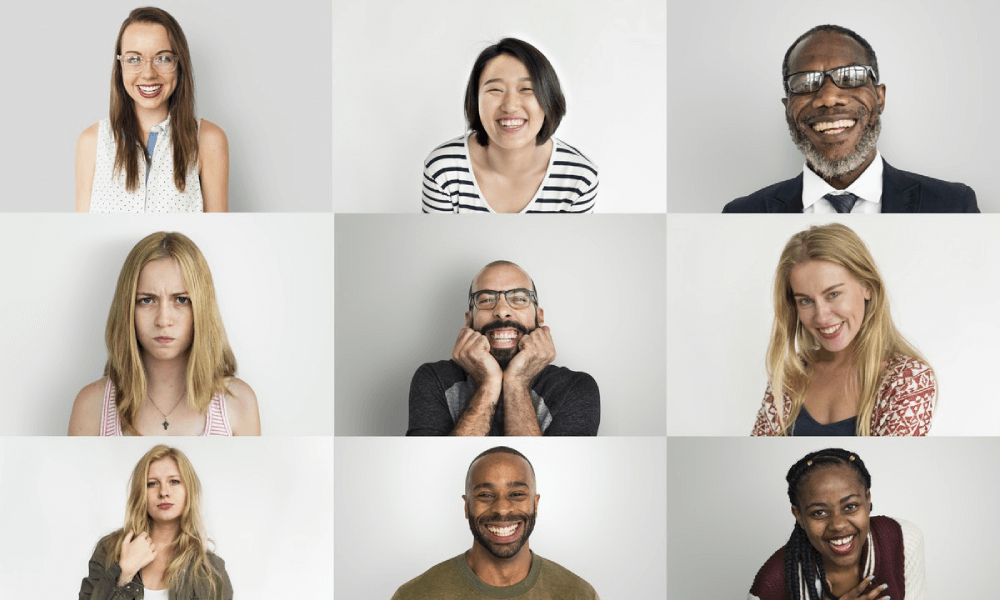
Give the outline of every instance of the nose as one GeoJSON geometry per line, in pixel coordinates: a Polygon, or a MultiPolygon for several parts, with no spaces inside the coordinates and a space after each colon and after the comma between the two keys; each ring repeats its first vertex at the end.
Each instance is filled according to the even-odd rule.
{"type": "Polygon", "coordinates": [[[838,106],[846,104],[847,100],[844,90],[837,86],[829,76],[825,76],[824,81],[820,89],[815,92],[812,103],[814,107],[827,107],[838,106]]]}
{"type": "Polygon", "coordinates": [[[505,92],[501,108],[504,112],[511,113],[516,111],[520,106],[520,95],[515,85],[515,89],[509,89],[505,92]]]}
{"type": "Polygon", "coordinates": [[[169,491],[167,487],[168,486],[163,485],[159,486],[159,491],[158,495],[161,499],[170,497],[169,496],[169,491]]]}
{"type": "Polygon", "coordinates": [[[500,294],[497,300],[497,303],[493,310],[494,317],[501,319],[505,319],[513,315],[513,310],[508,303],[504,294],[500,294]]]}
{"type": "Polygon", "coordinates": [[[153,60],[144,59],[141,75],[146,78],[153,78],[156,76],[156,72],[153,66],[153,60]]]}
{"type": "Polygon", "coordinates": [[[169,303],[160,303],[155,314],[154,324],[158,327],[165,327],[170,325],[173,320],[173,314],[172,309],[169,305],[169,303]]]}
{"type": "Polygon", "coordinates": [[[839,512],[832,515],[829,528],[832,532],[837,533],[844,531],[850,528],[850,524],[845,515],[839,512]]]}

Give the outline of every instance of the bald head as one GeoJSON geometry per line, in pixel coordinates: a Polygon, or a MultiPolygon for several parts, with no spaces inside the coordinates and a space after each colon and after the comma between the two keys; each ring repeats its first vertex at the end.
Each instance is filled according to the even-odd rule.
{"type": "Polygon", "coordinates": [[[498,446],[485,451],[479,455],[471,462],[467,472],[466,483],[466,496],[470,497],[475,487],[485,485],[494,485],[498,482],[491,481],[499,476],[509,481],[516,481],[526,484],[533,493],[536,489],[535,473],[529,460],[517,450],[504,446],[498,446]]]}
{"type": "Polygon", "coordinates": [[[507,279],[524,279],[530,286],[525,285],[515,286],[513,287],[524,287],[536,292],[537,298],[537,291],[533,282],[529,275],[520,266],[510,261],[502,260],[498,260],[490,263],[481,269],[474,278],[470,286],[469,295],[482,289],[493,289],[480,284],[481,281],[494,278],[494,276],[507,279]]]}

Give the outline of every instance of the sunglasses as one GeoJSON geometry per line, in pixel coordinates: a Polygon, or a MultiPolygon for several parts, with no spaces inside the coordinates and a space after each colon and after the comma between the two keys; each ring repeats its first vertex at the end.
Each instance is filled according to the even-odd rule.
{"type": "Polygon", "coordinates": [[[830,77],[834,84],[840,88],[847,89],[861,87],[870,81],[874,84],[877,83],[877,77],[872,67],[864,65],[854,65],[841,67],[825,71],[809,71],[790,74],[785,79],[786,93],[801,94],[813,93],[822,88],[826,76],[830,77]]]}

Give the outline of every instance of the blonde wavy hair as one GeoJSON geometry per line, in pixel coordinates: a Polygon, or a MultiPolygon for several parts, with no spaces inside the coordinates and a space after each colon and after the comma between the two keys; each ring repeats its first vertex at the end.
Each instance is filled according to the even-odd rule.
{"type": "Polygon", "coordinates": [[[135,536],[152,533],[152,520],[148,513],[146,486],[149,468],[152,463],[165,458],[172,458],[177,464],[180,477],[186,489],[186,501],[181,517],[180,531],[172,546],[172,554],[165,571],[164,582],[172,597],[190,597],[196,582],[203,581],[209,584],[213,597],[222,597],[221,574],[213,567],[208,558],[208,546],[211,542],[206,536],[201,514],[201,484],[191,463],[184,453],[178,449],[161,444],[153,447],[140,459],[133,470],[128,487],[129,491],[124,525],[122,529],[113,533],[108,539],[108,554],[111,558],[110,563],[121,562],[122,542],[128,532],[134,532],[135,536]]]}
{"type": "Polygon", "coordinates": [[[792,236],[785,246],[775,273],[774,286],[774,319],[767,355],[767,369],[782,435],[788,435],[802,407],[812,376],[812,365],[817,361],[820,344],[800,323],[790,282],[791,271],[797,264],[817,260],[828,261],[844,268],[872,295],[866,300],[863,321],[854,341],[853,366],[857,369],[860,394],[856,427],[856,435],[871,435],[870,422],[883,376],[884,365],[895,353],[903,354],[926,362],[917,350],[904,339],[892,321],[887,294],[880,273],[867,247],[854,231],[842,224],[831,224],[811,227],[792,236]],[[787,393],[792,402],[788,415],[784,414],[784,397],[787,393]]]}
{"type": "Polygon", "coordinates": [[[181,269],[192,305],[193,321],[193,339],[188,354],[186,378],[187,399],[190,406],[202,413],[206,411],[213,395],[227,392],[225,378],[235,376],[237,365],[227,338],[217,304],[214,286],[208,265],[198,247],[183,234],[172,232],[157,232],[145,237],[132,248],[122,268],[109,314],[106,330],[108,358],[104,373],[116,388],[115,400],[124,429],[135,434],[134,421],[147,394],[147,378],[143,365],[135,327],[135,312],[137,285],[142,268],[152,261],[169,258],[175,260],[181,269]]]}

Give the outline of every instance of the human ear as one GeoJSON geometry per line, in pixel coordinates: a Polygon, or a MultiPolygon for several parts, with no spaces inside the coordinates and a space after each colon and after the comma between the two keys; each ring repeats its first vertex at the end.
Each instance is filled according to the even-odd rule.
{"type": "Polygon", "coordinates": [[[884,111],[885,107],[886,88],[885,84],[880,84],[875,87],[879,109],[880,114],[884,111]]]}
{"type": "Polygon", "coordinates": [[[463,501],[464,513],[466,519],[469,519],[469,512],[468,503],[465,495],[463,493],[462,497],[463,501]]]}
{"type": "Polygon", "coordinates": [[[466,325],[464,325],[468,328],[472,328],[472,315],[471,311],[467,311],[465,314],[466,322],[465,320],[466,325]]]}
{"type": "Polygon", "coordinates": [[[536,313],[536,318],[538,326],[540,327],[544,325],[544,309],[540,308],[537,308],[536,313]]]}
{"type": "Polygon", "coordinates": [[[791,506],[791,511],[795,519],[799,526],[804,528],[798,508],[794,505],[791,506]]]}
{"type": "Polygon", "coordinates": [[[865,285],[863,285],[864,298],[866,301],[870,300],[872,295],[871,290],[871,288],[865,285]]]}

